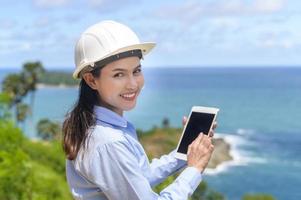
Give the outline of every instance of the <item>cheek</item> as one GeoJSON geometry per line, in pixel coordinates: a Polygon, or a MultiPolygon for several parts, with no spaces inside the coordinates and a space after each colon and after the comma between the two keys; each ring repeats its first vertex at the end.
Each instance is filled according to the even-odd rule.
{"type": "Polygon", "coordinates": [[[98,86],[98,91],[101,96],[105,98],[108,98],[113,95],[119,94],[121,90],[122,83],[112,80],[104,80],[106,81],[102,81],[98,86]]]}
{"type": "Polygon", "coordinates": [[[139,88],[142,88],[144,85],[144,76],[142,75],[140,76],[139,76],[137,81],[139,85],[139,88]]]}

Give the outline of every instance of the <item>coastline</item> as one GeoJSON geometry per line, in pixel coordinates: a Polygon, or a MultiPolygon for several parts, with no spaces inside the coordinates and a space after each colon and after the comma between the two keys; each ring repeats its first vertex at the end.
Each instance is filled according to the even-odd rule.
{"type": "Polygon", "coordinates": [[[223,172],[227,171],[230,167],[247,165],[248,163],[252,161],[252,158],[247,157],[242,155],[241,150],[239,150],[239,148],[244,142],[242,138],[236,135],[234,135],[223,133],[216,133],[214,137],[216,140],[220,139],[224,141],[224,143],[228,144],[229,145],[228,152],[231,157],[231,159],[225,160],[221,162],[213,168],[208,167],[205,171],[206,176],[207,175],[216,175],[222,172],[223,172]]]}
{"type": "Polygon", "coordinates": [[[37,89],[68,89],[72,88],[77,89],[78,87],[78,85],[73,85],[61,84],[55,85],[40,83],[37,84],[37,89]]]}
{"type": "MultiPolygon", "coordinates": [[[[173,128],[161,129],[163,128],[156,128],[149,131],[139,134],[139,139],[143,146],[150,160],[154,158],[159,158],[159,157],[172,151],[176,148],[179,140],[181,136],[181,129],[173,128]]],[[[234,142],[227,138],[232,136],[229,134],[221,134],[217,133],[212,140],[215,148],[209,163],[205,171],[205,174],[216,174],[220,172],[224,171],[230,166],[237,163],[236,160],[240,159],[239,154],[234,142]]]]}
{"type": "Polygon", "coordinates": [[[233,157],[233,153],[231,156],[231,144],[226,141],[225,140],[225,139],[221,137],[217,137],[212,139],[213,143],[213,144],[215,147],[211,158],[207,168],[210,169],[214,170],[218,168],[225,163],[228,162],[232,161],[234,159],[233,157]]]}

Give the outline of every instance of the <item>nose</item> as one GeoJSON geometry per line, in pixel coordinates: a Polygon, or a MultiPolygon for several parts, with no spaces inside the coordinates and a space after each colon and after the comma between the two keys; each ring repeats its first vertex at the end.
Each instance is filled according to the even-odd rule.
{"type": "Polygon", "coordinates": [[[127,89],[129,89],[136,90],[138,86],[138,82],[134,76],[129,76],[127,83],[127,89]]]}

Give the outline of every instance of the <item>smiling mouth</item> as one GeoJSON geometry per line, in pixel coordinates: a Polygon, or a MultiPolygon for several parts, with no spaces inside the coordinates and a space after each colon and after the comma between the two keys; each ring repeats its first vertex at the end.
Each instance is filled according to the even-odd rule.
{"type": "Polygon", "coordinates": [[[131,92],[133,93],[128,93],[120,95],[122,98],[128,101],[131,101],[135,99],[137,94],[137,92],[131,92]]]}

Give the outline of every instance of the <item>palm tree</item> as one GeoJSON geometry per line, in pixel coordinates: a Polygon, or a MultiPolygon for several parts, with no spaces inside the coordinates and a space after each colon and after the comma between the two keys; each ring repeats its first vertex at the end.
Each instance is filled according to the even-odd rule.
{"type": "Polygon", "coordinates": [[[23,65],[23,70],[21,74],[23,74],[20,76],[23,76],[25,81],[26,88],[30,93],[31,91],[31,98],[30,103],[32,111],[33,112],[34,99],[36,88],[38,81],[41,76],[45,71],[45,70],[41,62],[37,61],[38,62],[28,62],[24,64],[23,65]]]}
{"type": "Polygon", "coordinates": [[[61,136],[61,128],[59,124],[48,119],[42,119],[38,122],[37,129],[38,134],[42,139],[47,140],[51,140],[56,139],[54,140],[59,140],[61,136]]]}
{"type": "Polygon", "coordinates": [[[16,117],[17,123],[21,123],[20,122],[24,124],[25,119],[26,119],[28,114],[30,114],[30,107],[26,104],[22,103],[18,103],[16,106],[16,117]]]}
{"type": "Polygon", "coordinates": [[[8,74],[10,75],[6,76],[2,83],[2,91],[8,94],[11,100],[10,104],[10,108],[11,107],[21,102],[23,97],[26,96],[26,95],[28,91],[25,86],[23,77],[19,74],[8,74]]]}
{"type": "MultiPolygon", "coordinates": [[[[24,81],[23,77],[19,74],[11,74],[7,76],[6,76],[2,83],[2,91],[8,95],[10,103],[9,101],[9,108],[11,108],[17,106],[18,104],[22,102],[22,100],[26,95],[28,92],[24,83],[24,81]]],[[[15,112],[16,112],[15,115],[16,121],[18,121],[18,111],[16,107],[15,112]]]]}
{"type": "Polygon", "coordinates": [[[15,107],[15,117],[17,122],[24,122],[28,114],[32,114],[33,110],[34,98],[34,94],[36,90],[36,85],[41,74],[45,71],[40,61],[36,62],[28,62],[23,65],[23,71],[19,74],[10,74],[6,76],[2,83],[2,91],[6,93],[9,96],[10,100],[9,104],[9,108],[15,107]],[[27,92],[31,92],[31,108],[27,105],[22,103],[23,98],[29,93],[27,92]]]}

